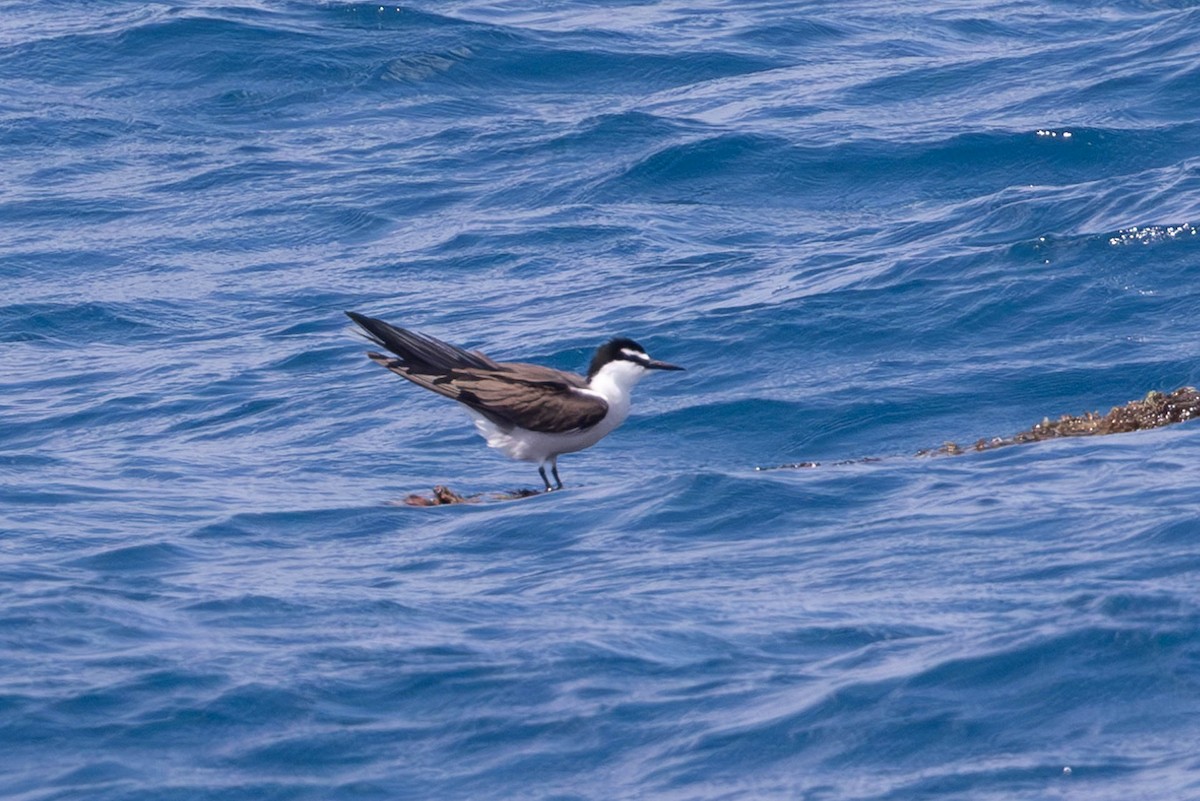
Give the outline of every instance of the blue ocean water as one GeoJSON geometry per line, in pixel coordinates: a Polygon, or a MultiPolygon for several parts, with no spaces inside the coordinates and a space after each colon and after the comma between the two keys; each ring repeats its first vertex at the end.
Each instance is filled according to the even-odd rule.
{"type": "Polygon", "coordinates": [[[913,458],[919,448],[1011,434],[1048,416],[1099,409],[1200,380],[1200,3],[1179,1],[595,2],[238,3],[1,1],[0,24],[0,797],[22,801],[212,799],[1200,799],[1200,431],[1193,424],[1113,437],[1057,441],[950,458],[913,458]],[[560,460],[567,491],[514,502],[413,510],[393,502],[439,483],[473,493],[540,486],[535,469],[486,450],[461,412],[368,363],[342,312],[352,308],[502,357],[582,370],[597,343],[621,333],[690,370],[644,380],[627,424],[595,448],[560,460]],[[755,470],[808,460],[820,469],[755,470]]]}

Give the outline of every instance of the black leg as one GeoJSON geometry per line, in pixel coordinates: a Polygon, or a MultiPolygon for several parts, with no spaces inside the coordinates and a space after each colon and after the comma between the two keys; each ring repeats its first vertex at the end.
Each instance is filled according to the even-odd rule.
{"type": "Polygon", "coordinates": [[[557,484],[556,489],[562,490],[563,484],[559,476],[557,469],[557,463],[555,459],[552,463],[552,474],[557,484]]]}
{"type": "MultiPolygon", "coordinates": [[[[544,465],[539,465],[538,471],[544,482],[545,486],[545,490],[548,492],[554,489],[551,485],[544,468],[544,465]]],[[[561,488],[561,481],[559,485],[561,488]]],[[[557,474],[555,477],[557,478],[557,474]]]]}

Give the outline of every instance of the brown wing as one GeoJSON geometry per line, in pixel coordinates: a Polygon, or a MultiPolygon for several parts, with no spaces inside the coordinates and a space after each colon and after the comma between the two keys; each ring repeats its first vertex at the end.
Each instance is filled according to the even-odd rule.
{"type": "Polygon", "coordinates": [[[514,426],[545,433],[560,433],[590,427],[599,422],[607,412],[608,404],[602,397],[581,390],[587,385],[581,377],[534,365],[502,363],[499,370],[452,370],[437,375],[422,372],[398,359],[375,353],[368,353],[372,360],[418,385],[465,404],[501,426],[514,426]]]}
{"type": "Polygon", "coordinates": [[[608,411],[608,404],[603,398],[575,387],[562,380],[530,380],[505,372],[486,373],[473,372],[455,379],[459,392],[458,400],[492,417],[501,417],[504,421],[529,430],[548,433],[559,433],[591,427],[600,421],[608,411]]]}
{"type": "Polygon", "coordinates": [[[604,399],[585,391],[587,384],[582,376],[536,365],[517,363],[498,363],[478,351],[468,351],[428,335],[393,326],[381,320],[348,311],[348,316],[363,329],[369,339],[393,352],[398,358],[372,352],[366,354],[375,362],[421,386],[467,405],[502,427],[516,426],[545,433],[560,433],[592,426],[604,417],[609,407],[604,399]]]}

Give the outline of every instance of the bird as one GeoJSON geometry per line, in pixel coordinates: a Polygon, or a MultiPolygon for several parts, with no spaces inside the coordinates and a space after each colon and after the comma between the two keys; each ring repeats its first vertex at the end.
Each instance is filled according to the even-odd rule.
{"type": "Polygon", "coordinates": [[[395,355],[367,352],[367,358],[421,387],[457,401],[473,419],[477,432],[494,448],[512,458],[536,463],[547,492],[564,488],[557,467],[558,456],[591,447],[622,424],[630,411],[630,391],[650,371],[678,371],[686,368],[651,358],[643,347],[630,338],[616,337],[597,347],[586,376],[535,364],[495,361],[479,351],[469,351],[426,334],[397,327],[379,319],[348,311],[347,315],[362,331],[368,340],[395,355]],[[545,468],[549,467],[555,483],[553,487],[545,468]]]}

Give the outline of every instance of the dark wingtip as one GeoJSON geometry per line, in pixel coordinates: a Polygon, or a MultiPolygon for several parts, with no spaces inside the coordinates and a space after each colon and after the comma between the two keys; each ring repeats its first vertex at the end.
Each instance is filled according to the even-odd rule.
{"type": "Polygon", "coordinates": [[[357,332],[371,342],[380,346],[387,347],[378,330],[380,325],[384,325],[382,322],[370,317],[351,311],[343,312],[361,329],[357,332]]]}

